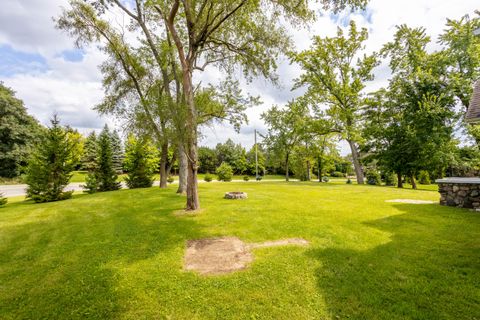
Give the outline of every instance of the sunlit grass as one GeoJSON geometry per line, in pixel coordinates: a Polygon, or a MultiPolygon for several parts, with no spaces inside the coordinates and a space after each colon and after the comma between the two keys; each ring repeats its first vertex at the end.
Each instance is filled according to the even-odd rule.
{"type": "Polygon", "coordinates": [[[480,214],[466,210],[439,206],[386,203],[387,199],[403,198],[429,200],[439,200],[437,191],[400,190],[395,188],[348,185],[339,181],[335,183],[264,182],[200,184],[202,211],[198,216],[177,216],[172,214],[183,207],[186,198],[175,194],[176,185],[164,190],[156,188],[99,193],[93,195],[77,194],[71,200],[42,204],[35,204],[14,199],[0,211],[0,319],[169,319],[475,319],[480,313],[480,214]],[[182,270],[182,263],[186,240],[218,236],[236,236],[249,243],[294,237],[310,240],[310,247],[281,247],[254,250],[255,262],[246,270],[229,275],[206,277],[182,270]],[[224,191],[246,191],[250,199],[237,201],[223,200],[224,191]]]}

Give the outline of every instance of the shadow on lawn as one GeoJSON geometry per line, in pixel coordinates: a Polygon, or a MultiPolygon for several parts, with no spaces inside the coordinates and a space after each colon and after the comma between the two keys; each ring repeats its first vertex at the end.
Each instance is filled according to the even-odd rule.
{"type": "Polygon", "coordinates": [[[366,251],[333,248],[310,250],[309,254],[321,261],[323,266],[317,270],[318,285],[333,318],[347,319],[474,319],[480,315],[480,296],[478,284],[480,283],[480,215],[466,210],[442,207],[438,205],[422,205],[401,204],[395,205],[403,214],[369,222],[368,226],[391,233],[391,241],[366,251]]]}
{"type": "Polygon", "coordinates": [[[185,199],[169,191],[158,193],[146,190],[134,191],[122,191],[80,197],[76,199],[39,205],[23,203],[14,206],[17,210],[24,209],[26,217],[40,209],[49,212],[25,223],[12,224],[2,228],[0,238],[0,318],[5,319],[96,318],[103,319],[120,317],[122,299],[117,279],[118,275],[108,265],[121,266],[158,255],[165,254],[182,244],[188,239],[202,236],[201,227],[192,219],[177,219],[170,212],[181,209],[185,199]]]}

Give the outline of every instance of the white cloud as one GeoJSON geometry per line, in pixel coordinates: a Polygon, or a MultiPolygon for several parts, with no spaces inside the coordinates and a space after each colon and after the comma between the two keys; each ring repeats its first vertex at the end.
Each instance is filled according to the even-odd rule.
{"type": "MultiPolygon", "coordinates": [[[[48,68],[45,72],[29,73],[23,68],[13,76],[0,76],[0,80],[17,91],[18,97],[24,100],[30,112],[44,123],[49,119],[53,112],[57,111],[64,121],[85,131],[85,128],[100,128],[106,120],[99,117],[91,108],[102,99],[103,92],[101,86],[101,75],[97,67],[106,57],[95,48],[87,48],[82,61],[77,62],[67,61],[62,57],[62,52],[73,49],[73,40],[61,31],[55,29],[52,17],[60,14],[62,6],[67,7],[67,0],[2,0],[2,10],[0,10],[0,45],[8,45],[18,51],[39,54],[45,58],[48,68]]],[[[328,14],[323,14],[306,30],[291,30],[298,51],[309,47],[313,35],[334,36],[337,28],[337,24],[344,24],[354,18],[358,25],[369,29],[368,51],[378,51],[383,44],[391,40],[395,30],[395,25],[406,24],[413,26],[424,26],[433,40],[442,32],[447,17],[457,19],[466,14],[472,14],[478,7],[478,2],[473,0],[461,0],[453,2],[449,0],[409,0],[403,1],[381,0],[371,0],[366,13],[343,14],[334,17],[328,14]]],[[[241,88],[253,96],[260,95],[265,104],[248,111],[250,122],[238,134],[228,125],[216,125],[212,128],[202,129],[205,137],[200,143],[213,146],[229,137],[249,147],[253,144],[253,128],[266,132],[265,127],[260,118],[261,113],[273,105],[282,105],[302,92],[296,91],[291,92],[292,80],[301,73],[297,65],[290,65],[287,60],[279,64],[280,88],[258,78],[249,84],[242,81],[241,88]]],[[[373,90],[385,85],[389,75],[388,67],[384,64],[376,70],[377,79],[366,87],[373,90]]],[[[195,77],[205,83],[216,83],[224,75],[212,67],[204,73],[195,77]]],[[[122,25],[126,22],[121,15],[114,15],[110,17],[112,23],[122,25]]],[[[347,153],[346,147],[342,144],[342,153],[347,153]]],[[[431,50],[438,45],[432,44],[431,50]]]]}

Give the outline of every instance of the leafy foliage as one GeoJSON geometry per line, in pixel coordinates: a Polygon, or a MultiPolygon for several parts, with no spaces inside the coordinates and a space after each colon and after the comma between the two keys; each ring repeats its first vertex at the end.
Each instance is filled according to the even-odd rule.
{"type": "Polygon", "coordinates": [[[97,135],[96,135],[95,131],[92,131],[85,140],[84,145],[84,152],[81,161],[83,169],[91,172],[95,171],[97,167],[98,147],[97,135]]]}
{"type": "Polygon", "coordinates": [[[14,92],[0,82],[0,177],[12,178],[21,175],[22,167],[27,164],[27,160],[33,149],[34,145],[41,133],[42,129],[38,122],[33,117],[29,115],[21,100],[15,98],[14,92]]]}
{"type": "Polygon", "coordinates": [[[398,180],[397,175],[393,172],[387,172],[386,171],[384,181],[385,179],[385,185],[388,186],[396,186],[398,182],[398,180]]]}
{"type": "Polygon", "coordinates": [[[368,170],[366,173],[367,184],[372,185],[381,185],[381,177],[379,172],[371,169],[372,170],[368,170]]]}
{"type": "Polygon", "coordinates": [[[115,170],[113,166],[113,155],[111,135],[107,125],[106,124],[98,138],[98,158],[97,168],[95,172],[95,176],[96,182],[98,186],[98,191],[109,191],[116,190],[120,189],[121,185],[117,180],[118,177],[115,170]]]}
{"type": "Polygon", "coordinates": [[[427,185],[431,184],[430,176],[428,172],[428,171],[423,170],[419,172],[419,174],[418,179],[420,184],[427,185]]]}
{"type": "Polygon", "coordinates": [[[122,142],[118,133],[115,129],[111,134],[111,138],[112,154],[113,152],[112,159],[112,164],[114,169],[117,174],[122,174],[123,172],[123,164],[125,156],[122,145],[122,142]]]}
{"type": "Polygon", "coordinates": [[[37,143],[35,150],[29,160],[26,172],[25,181],[27,185],[27,198],[31,198],[36,202],[47,202],[67,199],[71,197],[72,191],[64,192],[64,189],[68,184],[71,177],[71,172],[74,170],[75,158],[74,152],[76,148],[75,140],[69,139],[67,129],[61,126],[56,114],[51,121],[51,125],[43,137],[37,143]]]}
{"type": "Polygon", "coordinates": [[[216,169],[217,178],[220,182],[221,181],[227,182],[232,180],[233,175],[233,171],[232,167],[228,164],[224,162],[216,169]]]}
{"type": "Polygon", "coordinates": [[[292,54],[292,61],[298,63],[304,72],[296,82],[296,88],[304,86],[308,88],[306,96],[313,101],[315,106],[314,111],[318,117],[329,119],[330,131],[339,133],[350,145],[358,183],[363,184],[363,170],[361,166],[358,145],[361,141],[360,110],[363,103],[363,91],[366,82],[374,79],[372,70],[378,63],[376,54],[366,55],[356,58],[364,48],[364,43],[368,37],[367,29],[358,30],[354,21],[352,19],[347,36],[342,29],[338,28],[336,37],[331,38],[327,37],[323,38],[316,36],[313,40],[313,44],[311,48],[297,54],[292,54]],[[324,104],[329,108],[325,111],[321,108],[324,104]]]}
{"type": "Polygon", "coordinates": [[[153,183],[155,173],[158,172],[158,168],[159,158],[158,151],[155,147],[152,142],[146,139],[138,139],[132,134],[130,134],[127,140],[125,155],[125,161],[124,165],[127,172],[127,176],[125,182],[130,189],[135,188],[140,188],[151,187],[153,183]]]}

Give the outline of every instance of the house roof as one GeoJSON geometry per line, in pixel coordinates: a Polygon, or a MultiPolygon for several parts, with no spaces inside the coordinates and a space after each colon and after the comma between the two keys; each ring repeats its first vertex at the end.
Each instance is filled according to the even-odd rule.
{"type": "Polygon", "coordinates": [[[480,123],[480,80],[477,80],[475,84],[473,92],[469,106],[467,112],[465,119],[466,123],[480,123]]]}

